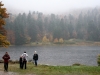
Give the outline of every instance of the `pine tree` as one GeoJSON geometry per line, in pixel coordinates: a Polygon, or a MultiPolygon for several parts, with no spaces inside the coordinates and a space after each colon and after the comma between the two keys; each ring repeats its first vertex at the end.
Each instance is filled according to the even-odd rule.
{"type": "Polygon", "coordinates": [[[1,1],[0,4],[0,46],[6,47],[11,44],[7,41],[6,33],[7,35],[7,33],[4,27],[5,23],[5,18],[8,18],[9,17],[7,13],[6,12],[6,8],[3,8],[4,4],[3,5],[1,1]]]}

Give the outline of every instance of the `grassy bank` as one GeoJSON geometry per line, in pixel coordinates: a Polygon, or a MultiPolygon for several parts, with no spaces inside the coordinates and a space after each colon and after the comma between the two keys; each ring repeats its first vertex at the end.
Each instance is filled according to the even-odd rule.
{"type": "MultiPolygon", "coordinates": [[[[52,66],[42,65],[38,65],[36,68],[32,63],[28,63],[27,65],[27,69],[25,70],[26,69],[21,70],[23,69],[19,69],[19,64],[9,64],[9,71],[18,73],[18,75],[100,75],[100,67],[96,66],[52,66]]],[[[0,64],[0,70],[3,71],[3,64],[0,64]]]]}

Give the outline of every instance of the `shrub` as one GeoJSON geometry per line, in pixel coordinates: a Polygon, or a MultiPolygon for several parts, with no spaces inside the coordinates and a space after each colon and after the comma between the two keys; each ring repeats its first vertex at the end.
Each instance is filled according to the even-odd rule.
{"type": "Polygon", "coordinates": [[[81,66],[81,64],[80,63],[76,63],[71,66],[81,66]]]}
{"type": "Polygon", "coordinates": [[[0,59],[0,63],[3,63],[5,61],[1,60],[0,59]]]}
{"type": "Polygon", "coordinates": [[[65,42],[64,41],[63,38],[60,38],[59,41],[61,43],[65,42]]]}
{"type": "Polygon", "coordinates": [[[48,40],[46,36],[44,36],[42,40],[42,42],[49,42],[49,38],[48,40]]]}
{"type": "Polygon", "coordinates": [[[97,60],[97,63],[99,67],[100,65],[100,55],[99,53],[97,60]]]}

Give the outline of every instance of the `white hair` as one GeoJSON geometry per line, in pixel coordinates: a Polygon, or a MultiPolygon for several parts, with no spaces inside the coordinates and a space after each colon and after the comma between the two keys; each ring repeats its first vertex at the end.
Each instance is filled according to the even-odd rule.
{"type": "Polygon", "coordinates": [[[34,52],[37,53],[37,51],[34,52]]]}

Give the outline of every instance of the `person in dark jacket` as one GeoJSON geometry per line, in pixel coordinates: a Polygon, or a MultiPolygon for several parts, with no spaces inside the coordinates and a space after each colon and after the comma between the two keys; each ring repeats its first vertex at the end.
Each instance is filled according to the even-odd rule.
{"type": "Polygon", "coordinates": [[[23,67],[23,62],[22,57],[21,55],[19,59],[20,69],[24,68],[23,67]]]}
{"type": "Polygon", "coordinates": [[[36,51],[35,52],[33,56],[33,60],[35,64],[36,67],[37,65],[38,55],[36,51]]]}
{"type": "Polygon", "coordinates": [[[4,71],[8,71],[8,64],[10,57],[7,51],[3,57],[2,57],[4,60],[4,71]]]}

